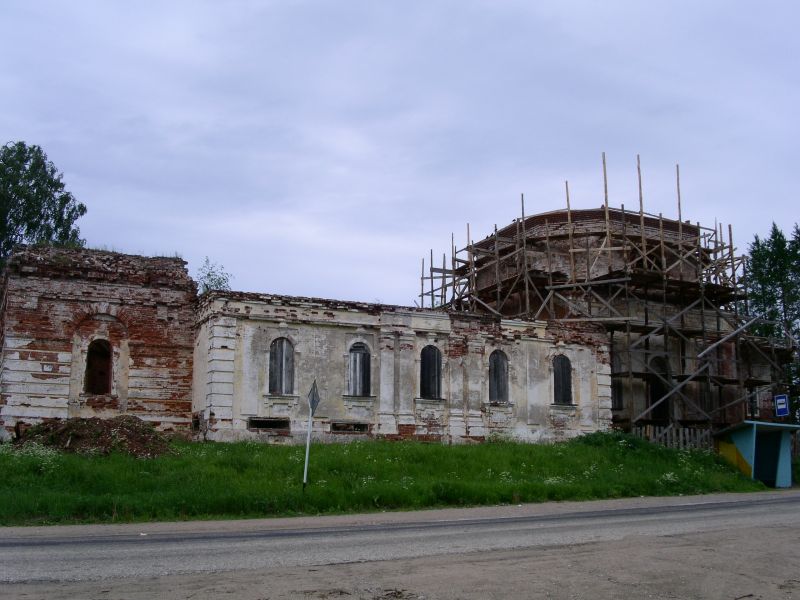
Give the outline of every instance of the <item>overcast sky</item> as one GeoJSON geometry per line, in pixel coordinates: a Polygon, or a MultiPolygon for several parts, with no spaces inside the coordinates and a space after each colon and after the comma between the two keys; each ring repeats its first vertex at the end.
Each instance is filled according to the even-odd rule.
{"type": "Polygon", "coordinates": [[[684,219],[732,224],[738,249],[745,251],[754,234],[766,234],[773,220],[788,231],[798,217],[800,10],[794,2],[757,2],[377,1],[67,1],[5,0],[0,5],[0,142],[21,140],[42,146],[63,174],[66,185],[89,209],[78,225],[89,246],[150,255],[180,253],[194,274],[206,255],[233,274],[233,289],[411,305],[418,293],[420,260],[432,248],[440,261],[454,231],[459,247],[466,243],[466,222],[477,240],[520,214],[520,194],[525,194],[527,214],[565,207],[564,180],[569,180],[574,208],[599,207],[603,200],[601,152],[607,153],[611,205],[637,208],[636,155],[641,153],[646,211],[676,218],[675,163],[680,163],[684,219]]]}

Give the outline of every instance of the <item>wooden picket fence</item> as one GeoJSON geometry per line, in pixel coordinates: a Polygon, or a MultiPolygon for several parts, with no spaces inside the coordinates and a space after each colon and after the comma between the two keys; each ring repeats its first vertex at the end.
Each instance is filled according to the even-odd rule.
{"type": "Polygon", "coordinates": [[[666,426],[656,425],[649,425],[633,426],[632,431],[633,435],[657,444],[676,449],[696,449],[713,450],[713,440],[711,428],[687,427],[678,427],[671,424],[666,426]]]}

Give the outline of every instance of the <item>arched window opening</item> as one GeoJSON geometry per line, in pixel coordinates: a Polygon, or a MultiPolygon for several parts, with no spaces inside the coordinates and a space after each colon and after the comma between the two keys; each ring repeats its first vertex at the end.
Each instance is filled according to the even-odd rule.
{"type": "Polygon", "coordinates": [[[294,373],[294,351],[292,343],[286,338],[277,338],[271,343],[269,361],[269,393],[276,395],[287,395],[293,393],[294,373]]]}
{"type": "Polygon", "coordinates": [[[84,389],[85,393],[98,395],[103,394],[109,394],[111,390],[112,358],[111,346],[107,340],[98,339],[91,342],[88,347],[84,385],[84,389]]]}
{"type": "Polygon", "coordinates": [[[495,350],[490,354],[489,361],[489,398],[490,402],[498,402],[503,403],[508,402],[508,360],[506,354],[499,350],[495,350]]]}
{"type": "Polygon", "coordinates": [[[432,345],[428,345],[421,351],[420,394],[421,398],[428,399],[441,399],[441,354],[438,348],[432,345]]]}
{"type": "Polygon", "coordinates": [[[572,405],[572,385],[571,362],[565,355],[556,355],[553,360],[554,384],[554,400],[555,404],[564,405],[572,405]]]}
{"type": "Polygon", "coordinates": [[[349,352],[349,388],[348,393],[352,396],[370,396],[370,355],[368,347],[364,343],[358,342],[352,345],[349,352]]]}
{"type": "Polygon", "coordinates": [[[662,357],[656,357],[651,361],[650,366],[651,373],[648,378],[649,387],[648,402],[648,407],[656,405],[646,417],[651,420],[664,422],[669,421],[671,410],[670,411],[671,398],[667,398],[658,404],[655,404],[668,393],[672,387],[670,383],[669,366],[667,360],[662,357]]]}

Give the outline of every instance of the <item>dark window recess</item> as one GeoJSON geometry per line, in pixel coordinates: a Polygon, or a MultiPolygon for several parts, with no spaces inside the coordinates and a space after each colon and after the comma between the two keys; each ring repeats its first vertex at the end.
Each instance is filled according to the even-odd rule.
{"type": "Polygon", "coordinates": [[[432,345],[428,345],[421,351],[420,384],[420,397],[426,399],[441,399],[441,354],[438,348],[432,345]]]}
{"type": "Polygon", "coordinates": [[[553,360],[554,382],[554,400],[555,404],[564,405],[572,405],[572,391],[571,362],[565,355],[556,355],[553,360]]]}
{"type": "Polygon", "coordinates": [[[701,409],[708,413],[712,410],[713,400],[713,394],[711,389],[710,376],[710,364],[707,368],[708,362],[704,357],[698,364],[698,371],[703,368],[706,370],[699,376],[699,382],[698,401],[701,409]]]}
{"type": "Polygon", "coordinates": [[[112,354],[110,343],[106,340],[99,339],[91,342],[88,348],[84,386],[85,393],[98,395],[103,394],[109,394],[111,390],[112,354]]]}
{"type": "Polygon", "coordinates": [[[623,381],[621,376],[612,376],[611,383],[611,390],[612,410],[620,410],[624,409],[623,386],[623,381]]]}
{"type": "Polygon", "coordinates": [[[369,425],[366,423],[338,422],[331,422],[331,433],[369,433],[369,425]]]}
{"type": "Polygon", "coordinates": [[[499,350],[495,350],[490,354],[489,361],[489,401],[503,403],[508,402],[508,360],[505,354],[499,350]]]}
{"type": "Polygon", "coordinates": [[[645,417],[645,419],[664,422],[669,421],[671,398],[667,398],[656,405],[656,403],[668,393],[672,388],[669,365],[666,359],[662,357],[655,357],[650,364],[650,373],[648,377],[649,389],[648,407],[655,406],[645,417]]]}
{"type": "Polygon", "coordinates": [[[248,418],[248,429],[255,430],[284,430],[288,431],[290,428],[290,419],[259,418],[248,418]]]}
{"type": "Polygon", "coordinates": [[[622,366],[622,362],[618,351],[612,345],[611,356],[611,392],[612,410],[620,410],[624,408],[623,391],[622,366]]]}
{"type": "Polygon", "coordinates": [[[349,394],[353,396],[370,396],[370,355],[368,347],[363,343],[358,342],[352,345],[349,352],[349,394]]]}
{"type": "Polygon", "coordinates": [[[269,394],[280,395],[293,394],[294,370],[294,351],[292,343],[286,338],[278,338],[271,342],[269,360],[269,394]]]}

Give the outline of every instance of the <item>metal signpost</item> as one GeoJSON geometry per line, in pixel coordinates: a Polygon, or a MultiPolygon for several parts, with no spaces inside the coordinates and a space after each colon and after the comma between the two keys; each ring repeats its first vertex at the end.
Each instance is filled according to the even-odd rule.
{"type": "Polygon", "coordinates": [[[308,423],[307,440],[305,456],[305,461],[303,479],[303,491],[304,493],[307,483],[307,479],[310,447],[312,424],[312,418],[320,400],[317,387],[316,379],[315,379],[308,394],[308,400],[309,410],[308,423]]]}
{"type": "Polygon", "coordinates": [[[785,417],[789,415],[789,406],[788,397],[785,393],[780,395],[775,395],[774,397],[775,417],[785,417]]]}

